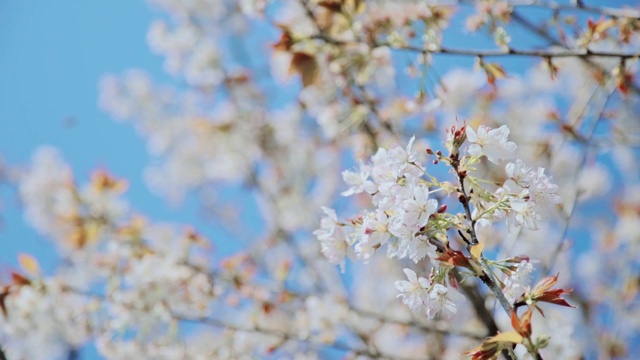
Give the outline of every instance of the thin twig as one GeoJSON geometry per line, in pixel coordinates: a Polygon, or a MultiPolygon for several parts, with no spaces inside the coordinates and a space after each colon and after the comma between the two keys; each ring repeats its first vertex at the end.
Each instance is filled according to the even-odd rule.
{"type": "MultiPolygon", "coordinates": [[[[434,333],[451,336],[460,336],[479,340],[485,338],[486,334],[481,332],[473,331],[452,329],[440,323],[427,324],[419,323],[414,320],[406,321],[391,318],[385,315],[382,315],[378,313],[360,309],[350,306],[351,311],[361,316],[368,317],[386,323],[390,323],[407,326],[410,326],[429,333],[434,333]]],[[[492,322],[488,329],[490,333],[495,333],[498,329],[494,322],[492,322]]]]}
{"type": "Polygon", "coordinates": [[[379,359],[394,359],[403,360],[408,358],[399,357],[395,355],[380,353],[373,353],[365,348],[361,349],[354,349],[348,345],[337,342],[328,343],[308,338],[300,338],[293,334],[272,329],[257,326],[251,327],[228,323],[219,319],[211,318],[185,318],[175,317],[178,319],[187,322],[209,325],[234,331],[263,334],[269,335],[283,339],[285,341],[294,341],[314,345],[320,347],[330,347],[342,351],[359,355],[367,356],[379,359]]]}
{"type": "MultiPolygon", "coordinates": [[[[551,257],[543,269],[543,273],[549,275],[559,256],[560,251],[565,243],[570,223],[578,201],[579,193],[578,195],[579,190],[577,187],[572,200],[570,212],[566,215],[561,237],[559,241],[551,255],[551,257]]],[[[615,86],[612,86],[608,91],[607,95],[598,113],[597,117],[592,126],[586,139],[585,147],[579,163],[578,169],[584,168],[590,148],[589,147],[598,125],[603,118],[603,113],[606,108],[606,106],[615,90],[615,86]]],[[[576,182],[580,171],[576,172],[576,182]]]]}
{"type": "Polygon", "coordinates": [[[597,15],[602,15],[617,18],[621,18],[640,19],[640,11],[630,8],[599,7],[586,5],[581,1],[575,1],[570,4],[557,3],[553,1],[526,0],[524,1],[511,1],[510,4],[514,7],[533,7],[544,8],[555,11],[580,11],[597,15]]]}
{"type": "MultiPolygon", "coordinates": [[[[511,14],[511,18],[517,23],[526,29],[530,31],[549,42],[549,43],[553,45],[562,47],[567,49],[566,45],[557,39],[553,36],[546,30],[534,24],[514,10],[511,14]]],[[[605,72],[605,69],[601,66],[597,64],[587,57],[581,57],[580,59],[588,66],[594,70],[601,72],[605,72]]],[[[629,89],[637,93],[640,93],[640,87],[634,83],[630,83],[629,89]]]]}
{"type": "MultiPolygon", "coordinates": [[[[388,47],[392,49],[397,50],[417,52],[425,54],[433,54],[467,56],[478,57],[511,57],[518,56],[525,57],[558,58],[569,57],[586,58],[599,57],[624,59],[640,57],[640,52],[626,53],[611,51],[604,51],[585,49],[580,50],[562,49],[518,49],[514,48],[502,49],[479,49],[455,48],[442,46],[435,48],[427,48],[406,44],[402,45],[381,41],[372,44],[373,48],[384,47],[388,47]]],[[[323,34],[315,34],[305,39],[312,39],[321,40],[327,43],[340,46],[360,44],[363,41],[355,40],[339,40],[323,34]]]]}

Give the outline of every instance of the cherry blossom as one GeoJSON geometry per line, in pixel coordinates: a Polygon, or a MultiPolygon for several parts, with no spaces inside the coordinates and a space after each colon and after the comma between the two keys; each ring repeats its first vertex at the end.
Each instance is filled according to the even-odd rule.
{"type": "Polygon", "coordinates": [[[354,172],[347,170],[343,171],[342,175],[344,180],[347,184],[351,186],[348,190],[341,193],[344,196],[348,196],[360,193],[364,191],[370,194],[375,193],[377,190],[375,183],[370,180],[369,181],[370,171],[365,165],[360,165],[358,172],[354,172]]]}
{"type": "Polygon", "coordinates": [[[432,319],[440,314],[445,318],[449,318],[456,315],[457,311],[456,305],[453,299],[460,301],[462,296],[440,284],[434,284],[428,296],[426,303],[426,313],[429,318],[432,319]]]}
{"type": "Polygon", "coordinates": [[[431,294],[426,291],[430,286],[426,278],[418,278],[416,272],[410,269],[404,268],[404,272],[408,280],[399,280],[395,282],[395,286],[401,293],[397,296],[402,299],[402,302],[410,308],[414,312],[419,312],[424,306],[428,298],[430,299],[431,294]]]}
{"type": "Polygon", "coordinates": [[[467,127],[466,132],[467,138],[473,144],[468,147],[469,154],[476,156],[486,156],[488,160],[496,164],[500,161],[512,157],[516,149],[516,144],[507,140],[510,132],[508,127],[504,125],[496,129],[490,129],[483,125],[481,125],[476,132],[472,127],[467,127]]]}
{"type": "Polygon", "coordinates": [[[507,299],[512,303],[519,298],[527,291],[530,284],[531,273],[532,273],[534,269],[532,263],[522,260],[517,266],[516,270],[511,273],[504,281],[505,287],[503,290],[507,299]]]}

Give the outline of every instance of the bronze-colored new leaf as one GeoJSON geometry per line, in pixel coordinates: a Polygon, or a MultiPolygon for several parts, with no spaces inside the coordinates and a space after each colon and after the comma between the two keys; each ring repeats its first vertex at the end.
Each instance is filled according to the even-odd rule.
{"type": "Polygon", "coordinates": [[[521,335],[514,331],[500,333],[487,339],[479,346],[465,353],[466,355],[470,355],[473,360],[490,360],[497,359],[498,355],[502,349],[521,343],[524,339],[521,335]]]}
{"type": "Polygon", "coordinates": [[[534,301],[552,303],[558,305],[575,308],[575,306],[569,304],[565,299],[560,296],[570,293],[572,289],[551,289],[557,282],[559,274],[553,276],[548,276],[540,280],[529,294],[523,295],[534,301]]]}
{"type": "Polygon", "coordinates": [[[0,292],[0,310],[5,317],[9,316],[8,315],[7,309],[6,306],[5,301],[9,294],[9,288],[8,286],[4,286],[2,292],[0,292]]]}
{"type": "Polygon", "coordinates": [[[481,66],[484,70],[487,77],[487,80],[490,85],[495,86],[496,80],[501,79],[507,76],[505,71],[503,67],[499,64],[495,63],[489,63],[481,62],[481,66]]]}
{"type": "Polygon", "coordinates": [[[318,6],[325,8],[333,12],[347,12],[353,14],[360,13],[364,10],[366,5],[364,0],[324,0],[319,2],[318,1],[318,6]]]}
{"type": "Polygon", "coordinates": [[[449,264],[453,266],[458,266],[467,268],[471,268],[469,261],[465,255],[460,251],[447,248],[446,252],[440,255],[436,260],[449,264]]]}
{"type": "Polygon", "coordinates": [[[13,284],[20,286],[27,285],[31,284],[31,281],[27,278],[20,274],[15,272],[11,272],[11,277],[13,284]]]}
{"type": "Polygon", "coordinates": [[[533,310],[533,308],[529,308],[522,316],[523,317],[519,318],[516,311],[514,310],[511,311],[511,322],[512,326],[521,336],[526,337],[530,336],[532,334],[531,321],[533,310]]]}
{"type": "Polygon", "coordinates": [[[303,86],[306,87],[311,85],[316,82],[318,77],[319,71],[317,62],[314,56],[308,54],[303,52],[297,52],[293,54],[289,70],[289,74],[296,73],[300,74],[303,86]]]}
{"type": "Polygon", "coordinates": [[[273,44],[272,46],[274,50],[288,52],[291,48],[295,42],[294,41],[289,29],[288,28],[284,26],[278,25],[278,26],[282,31],[281,37],[280,38],[277,43],[273,44]]]}

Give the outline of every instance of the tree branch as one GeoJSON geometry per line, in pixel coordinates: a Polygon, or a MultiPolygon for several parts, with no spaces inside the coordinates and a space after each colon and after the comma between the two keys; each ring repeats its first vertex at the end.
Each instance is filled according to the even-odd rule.
{"type": "MultiPolygon", "coordinates": [[[[554,37],[550,34],[546,30],[542,28],[537,26],[521,15],[518,12],[514,11],[511,14],[512,19],[523,27],[531,31],[537,35],[544,39],[553,45],[562,47],[567,49],[566,45],[554,37]]],[[[581,57],[580,59],[588,66],[593,69],[600,72],[606,71],[599,65],[595,63],[588,57],[581,57]]],[[[629,88],[637,93],[640,93],[640,87],[634,83],[631,83],[629,88]]]]}
{"type": "MultiPolygon", "coordinates": [[[[561,237],[552,253],[548,263],[543,266],[543,274],[549,275],[558,258],[563,245],[565,242],[571,220],[575,211],[576,206],[578,202],[579,192],[580,188],[576,187],[572,201],[569,213],[565,215],[565,221],[562,229],[562,233],[561,237]]],[[[606,97],[602,104],[595,120],[584,143],[584,148],[579,161],[579,165],[577,169],[583,169],[586,163],[587,158],[594,135],[599,123],[603,118],[604,112],[613,92],[615,91],[615,86],[612,86],[607,92],[606,97]]],[[[575,181],[577,182],[580,171],[575,173],[575,181]]]]}
{"type": "MultiPolygon", "coordinates": [[[[401,325],[410,326],[429,333],[434,333],[451,336],[461,336],[479,340],[485,338],[487,334],[466,330],[459,330],[450,328],[438,323],[426,324],[420,323],[414,320],[406,321],[390,318],[390,317],[373,312],[356,308],[350,305],[350,310],[361,316],[368,317],[386,323],[391,323],[401,325]]],[[[498,331],[497,325],[489,315],[492,323],[487,326],[489,333],[493,334],[498,331]]],[[[474,288],[466,285],[470,289],[474,288]]],[[[485,319],[480,319],[484,322],[485,319]]]]}
{"type": "Polygon", "coordinates": [[[599,7],[586,5],[581,0],[575,1],[570,4],[559,3],[551,1],[529,0],[525,0],[523,1],[511,1],[510,4],[514,7],[533,7],[544,8],[555,11],[580,11],[597,15],[602,15],[617,18],[626,18],[640,20],[640,11],[630,8],[599,7]]]}
{"type": "MultiPolygon", "coordinates": [[[[466,191],[464,184],[465,174],[461,172],[459,166],[460,164],[457,153],[456,154],[451,155],[451,165],[456,173],[460,186],[459,185],[460,196],[459,200],[463,207],[467,218],[471,225],[467,231],[471,238],[471,242],[468,246],[473,246],[479,244],[479,243],[475,229],[475,219],[473,219],[469,203],[470,198],[466,191]]],[[[514,309],[505,297],[495,280],[492,271],[485,261],[484,257],[481,255],[478,262],[482,271],[480,278],[490,289],[498,300],[505,311],[508,315],[514,309]]]]}
{"type": "Polygon", "coordinates": [[[252,327],[233,324],[214,318],[198,318],[194,319],[177,317],[176,318],[182,321],[209,325],[234,331],[253,333],[264,334],[280,338],[285,342],[290,341],[302,342],[320,347],[330,347],[342,351],[355,354],[356,355],[366,356],[378,359],[386,359],[391,360],[395,359],[402,360],[409,360],[409,359],[390,354],[380,353],[375,353],[365,348],[361,349],[354,349],[348,345],[337,342],[327,343],[308,338],[304,339],[293,334],[272,329],[268,329],[256,326],[252,327]]]}
{"type": "MultiPolygon", "coordinates": [[[[478,49],[456,48],[442,46],[432,49],[406,44],[402,45],[384,42],[375,42],[371,45],[375,48],[380,47],[388,47],[395,50],[417,52],[425,54],[435,54],[480,57],[528,57],[551,58],[564,58],[568,57],[585,58],[600,57],[626,59],[640,57],[640,52],[626,53],[611,51],[602,51],[586,49],[580,50],[563,49],[559,50],[549,49],[517,49],[513,48],[501,49],[478,49]]],[[[324,41],[327,43],[339,46],[364,43],[364,41],[352,40],[347,41],[339,40],[323,34],[315,34],[305,39],[315,39],[324,41]]]]}
{"type": "MultiPolygon", "coordinates": [[[[459,189],[460,195],[459,200],[463,207],[468,220],[471,225],[467,231],[473,241],[468,245],[469,247],[479,244],[475,228],[475,219],[472,218],[470,206],[470,198],[466,191],[464,184],[466,174],[460,170],[460,162],[457,153],[451,155],[451,165],[455,172],[459,182],[459,189]]],[[[478,261],[482,273],[478,276],[482,281],[492,292],[506,313],[510,315],[514,308],[504,295],[501,288],[498,286],[492,270],[486,261],[482,254],[480,254],[478,261]]],[[[535,351],[532,355],[538,360],[543,360],[538,351],[535,351]]],[[[511,357],[509,353],[504,356],[511,357]]]]}

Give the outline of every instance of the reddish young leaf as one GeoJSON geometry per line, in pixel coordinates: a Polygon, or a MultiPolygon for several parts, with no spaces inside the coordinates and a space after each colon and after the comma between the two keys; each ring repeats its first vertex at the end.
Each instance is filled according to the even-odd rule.
{"type": "Polygon", "coordinates": [[[551,289],[557,282],[559,274],[555,276],[549,276],[544,278],[537,283],[534,288],[529,294],[525,294],[524,296],[528,296],[531,300],[535,301],[552,303],[558,305],[576,308],[565,301],[561,296],[569,293],[573,290],[569,289],[551,289]]]}
{"type": "Polygon", "coordinates": [[[12,271],[11,276],[13,283],[20,286],[24,285],[28,285],[32,282],[27,278],[18,273],[13,272],[12,271]]]}
{"type": "Polygon", "coordinates": [[[503,261],[518,264],[519,264],[523,261],[527,261],[528,262],[530,261],[530,257],[525,255],[521,255],[513,257],[512,257],[505,260],[503,261]]]}
{"type": "Polygon", "coordinates": [[[548,276],[542,279],[536,283],[532,292],[535,293],[542,293],[550,288],[557,283],[557,281],[559,274],[555,275],[557,276],[548,276]]]}
{"type": "Polygon", "coordinates": [[[275,50],[288,52],[290,50],[294,43],[293,37],[292,37],[288,28],[284,26],[277,26],[283,31],[281,36],[277,43],[273,44],[272,47],[275,50]]]}
{"type": "Polygon", "coordinates": [[[449,264],[453,266],[458,266],[467,268],[471,267],[469,262],[466,256],[462,252],[448,248],[446,252],[440,255],[436,260],[449,264]]]}
{"type": "Polygon", "coordinates": [[[506,72],[503,67],[499,64],[495,63],[487,63],[481,62],[481,66],[484,70],[487,77],[487,81],[491,86],[495,87],[496,84],[496,80],[504,78],[507,76],[506,72]]]}
{"type": "Polygon", "coordinates": [[[473,360],[491,360],[496,359],[501,349],[520,343],[524,340],[522,336],[515,332],[512,331],[508,332],[500,333],[492,337],[488,338],[479,346],[465,353],[466,355],[470,355],[473,360]]]}
{"type": "Polygon", "coordinates": [[[289,73],[296,73],[300,74],[303,86],[303,87],[307,87],[315,83],[318,77],[319,71],[317,62],[314,56],[308,54],[303,52],[297,52],[293,54],[290,66],[289,73]]]}
{"type": "Polygon", "coordinates": [[[511,320],[512,326],[521,336],[526,337],[530,336],[532,332],[531,323],[532,314],[533,308],[530,308],[523,314],[522,318],[518,318],[517,312],[514,310],[512,310],[511,315],[511,320]]]}
{"type": "MultiPolygon", "coordinates": [[[[629,91],[629,84],[631,84],[633,79],[633,75],[628,73],[622,73],[618,75],[617,80],[617,88],[624,96],[628,95],[629,91]]],[[[624,72],[624,69],[620,70],[624,72]]]]}
{"type": "Polygon", "coordinates": [[[567,294],[571,292],[571,289],[552,289],[554,290],[549,290],[543,293],[540,297],[536,298],[537,301],[543,302],[547,302],[563,306],[575,308],[576,307],[567,303],[565,299],[561,298],[561,295],[567,294]]]}
{"type": "Polygon", "coordinates": [[[5,317],[9,316],[8,315],[5,302],[6,298],[9,294],[8,289],[10,288],[7,286],[5,286],[0,294],[0,310],[5,317]]]}
{"type": "Polygon", "coordinates": [[[471,350],[467,352],[465,352],[465,355],[470,355],[472,360],[492,360],[497,359],[499,352],[497,348],[488,349],[484,349],[483,350],[482,345],[478,347],[471,350]]]}

